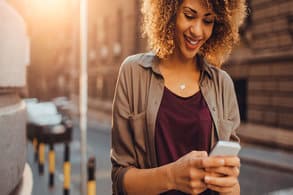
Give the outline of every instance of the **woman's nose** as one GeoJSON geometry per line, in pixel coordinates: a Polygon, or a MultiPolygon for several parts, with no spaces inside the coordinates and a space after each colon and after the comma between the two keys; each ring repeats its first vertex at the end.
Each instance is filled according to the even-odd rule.
{"type": "Polygon", "coordinates": [[[194,22],[190,27],[190,31],[192,36],[197,37],[202,37],[203,35],[203,26],[202,22],[198,21],[194,22]]]}

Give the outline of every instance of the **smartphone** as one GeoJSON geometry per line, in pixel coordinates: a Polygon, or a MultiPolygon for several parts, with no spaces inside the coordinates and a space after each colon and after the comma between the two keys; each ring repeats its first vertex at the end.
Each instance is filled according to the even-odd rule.
{"type": "Polygon", "coordinates": [[[237,156],[241,148],[240,144],[238,142],[226,141],[218,141],[215,146],[210,153],[209,156],[237,156]]]}

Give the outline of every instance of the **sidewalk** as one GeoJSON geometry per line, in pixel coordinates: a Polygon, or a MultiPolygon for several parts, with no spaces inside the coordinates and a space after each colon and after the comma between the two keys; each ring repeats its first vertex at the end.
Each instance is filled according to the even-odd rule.
{"type": "Polygon", "coordinates": [[[241,159],[242,163],[254,164],[259,166],[266,167],[292,173],[293,175],[293,153],[288,152],[277,149],[264,148],[260,146],[252,145],[242,145],[242,148],[239,155],[241,159]]]}

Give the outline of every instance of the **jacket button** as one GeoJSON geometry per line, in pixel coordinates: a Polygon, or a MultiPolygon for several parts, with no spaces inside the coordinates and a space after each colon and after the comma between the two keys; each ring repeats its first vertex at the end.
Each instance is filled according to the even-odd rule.
{"type": "Polygon", "coordinates": [[[212,109],[215,113],[216,109],[214,106],[212,109]]]}

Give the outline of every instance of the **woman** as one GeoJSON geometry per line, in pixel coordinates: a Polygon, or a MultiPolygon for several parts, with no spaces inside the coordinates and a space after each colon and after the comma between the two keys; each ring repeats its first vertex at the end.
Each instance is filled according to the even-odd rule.
{"type": "Polygon", "coordinates": [[[111,151],[113,194],[133,194],[137,195],[166,194],[170,195],[189,194],[241,194],[238,180],[240,161],[237,156],[221,157],[207,157],[217,140],[230,140],[239,141],[235,133],[240,122],[238,108],[232,80],[227,73],[217,68],[223,62],[230,52],[232,47],[238,40],[238,28],[244,18],[245,12],[244,0],[145,0],[143,5],[144,23],[144,30],[148,37],[153,52],[128,57],[121,66],[116,87],[113,106],[112,147],[111,151]]]}

